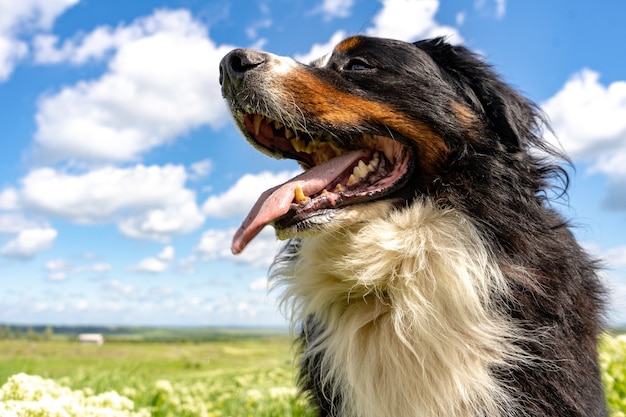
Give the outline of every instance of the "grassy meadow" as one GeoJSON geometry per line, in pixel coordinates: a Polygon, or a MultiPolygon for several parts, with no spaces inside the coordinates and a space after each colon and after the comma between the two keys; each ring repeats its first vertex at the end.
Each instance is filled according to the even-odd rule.
{"type": "MultiPolygon", "coordinates": [[[[262,417],[313,416],[305,401],[295,393],[291,339],[284,333],[267,331],[184,329],[126,329],[105,335],[106,341],[103,346],[79,344],[75,335],[48,332],[46,336],[31,329],[20,338],[0,340],[0,416],[57,417],[65,416],[148,417],[206,417],[247,416],[262,417]]],[[[608,401],[612,417],[626,417],[626,337],[605,338],[601,356],[608,401]]]]}
{"type": "MultiPolygon", "coordinates": [[[[81,392],[81,396],[92,396],[112,391],[133,401],[132,411],[148,411],[140,415],[183,417],[216,416],[312,416],[303,399],[297,397],[295,389],[291,339],[285,334],[266,332],[251,332],[232,330],[208,331],[204,334],[198,334],[198,330],[183,331],[179,329],[151,329],[106,337],[105,345],[81,345],[74,336],[56,335],[49,340],[0,340],[0,386],[12,376],[20,374],[35,375],[53,380],[60,385],[81,392]]],[[[43,384],[40,380],[21,381],[21,386],[43,384]]]]}

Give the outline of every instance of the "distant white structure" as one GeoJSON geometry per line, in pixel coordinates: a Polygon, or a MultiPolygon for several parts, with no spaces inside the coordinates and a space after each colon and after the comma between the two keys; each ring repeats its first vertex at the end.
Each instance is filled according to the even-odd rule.
{"type": "Polygon", "coordinates": [[[79,334],[78,338],[80,343],[85,344],[92,344],[103,345],[104,341],[104,338],[102,334],[95,334],[85,333],[83,334],[79,334]]]}

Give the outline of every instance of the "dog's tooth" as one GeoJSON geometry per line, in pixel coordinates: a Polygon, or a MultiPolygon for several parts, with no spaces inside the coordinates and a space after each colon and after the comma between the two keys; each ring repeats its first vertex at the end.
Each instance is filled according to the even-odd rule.
{"type": "Polygon", "coordinates": [[[308,154],[311,154],[316,150],[317,146],[314,141],[310,141],[306,146],[305,152],[308,154]]]}
{"type": "Polygon", "coordinates": [[[377,168],[380,161],[378,152],[375,152],[373,156],[373,158],[367,166],[368,171],[371,172],[375,171],[377,168]]]}
{"type": "Polygon", "coordinates": [[[336,185],[333,191],[336,193],[338,193],[344,190],[344,186],[340,183],[336,185]]]}
{"type": "Polygon", "coordinates": [[[299,152],[301,152],[307,153],[306,149],[307,147],[305,140],[298,136],[297,136],[292,140],[296,140],[297,144],[298,142],[299,152]]]}
{"type": "Polygon", "coordinates": [[[299,184],[297,184],[295,190],[295,201],[298,203],[304,202],[309,200],[309,196],[308,198],[303,192],[302,186],[299,184]]]}
{"type": "Polygon", "coordinates": [[[321,193],[321,195],[326,195],[330,193],[327,189],[323,189],[321,193]]]}
{"type": "Polygon", "coordinates": [[[354,174],[351,174],[346,184],[347,186],[351,186],[359,182],[359,181],[355,176],[354,174]]]}
{"type": "Polygon", "coordinates": [[[304,151],[306,147],[304,141],[298,136],[297,136],[291,139],[291,141],[292,145],[296,151],[297,152],[302,152],[304,151]]]}
{"type": "Polygon", "coordinates": [[[363,161],[361,159],[358,164],[359,171],[360,177],[365,177],[369,171],[367,167],[363,161]]]}
{"type": "Polygon", "coordinates": [[[381,150],[386,158],[390,161],[394,161],[395,160],[394,155],[398,155],[398,148],[402,146],[402,145],[395,141],[391,141],[387,140],[382,142],[381,150]]]}
{"type": "Polygon", "coordinates": [[[259,134],[261,122],[262,122],[264,117],[260,115],[256,114],[254,115],[253,116],[253,128],[255,136],[258,136],[259,134]]]}
{"type": "Polygon", "coordinates": [[[294,132],[291,130],[287,128],[285,128],[284,132],[286,140],[287,139],[289,139],[294,136],[294,132]]]}
{"type": "Polygon", "coordinates": [[[284,127],[284,125],[278,121],[274,121],[273,124],[276,129],[282,129],[280,128],[284,127]]]}
{"type": "Polygon", "coordinates": [[[360,160],[357,166],[356,165],[353,169],[352,177],[353,175],[357,181],[367,176],[368,172],[369,172],[367,167],[362,160],[360,160]]]}

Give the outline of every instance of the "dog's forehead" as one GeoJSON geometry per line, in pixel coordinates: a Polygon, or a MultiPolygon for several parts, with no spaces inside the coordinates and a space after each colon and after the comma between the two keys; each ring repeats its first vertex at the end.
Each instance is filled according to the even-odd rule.
{"type": "Polygon", "coordinates": [[[330,61],[333,55],[342,54],[347,54],[357,46],[360,42],[362,38],[361,36],[354,36],[345,39],[341,41],[336,45],[332,51],[314,60],[310,64],[310,66],[317,67],[321,68],[327,65],[330,61]]]}
{"type": "Polygon", "coordinates": [[[363,37],[359,36],[354,36],[345,39],[340,42],[335,46],[334,51],[340,53],[346,53],[354,49],[358,44],[362,43],[363,37]]]}
{"type": "Polygon", "coordinates": [[[412,44],[396,40],[356,35],[345,39],[336,44],[332,51],[312,61],[309,65],[315,67],[321,68],[326,66],[335,59],[344,59],[356,55],[367,57],[376,57],[380,58],[388,55],[390,50],[395,50],[401,53],[403,57],[407,52],[412,53],[416,52],[417,48],[412,44]]]}

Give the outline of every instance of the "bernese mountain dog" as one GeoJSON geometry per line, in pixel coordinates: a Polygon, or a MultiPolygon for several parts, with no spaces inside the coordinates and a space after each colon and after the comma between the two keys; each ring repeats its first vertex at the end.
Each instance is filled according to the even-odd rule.
{"type": "Polygon", "coordinates": [[[274,227],[279,238],[288,241],[270,270],[274,284],[282,288],[282,303],[299,333],[299,385],[321,417],[592,417],[607,416],[597,357],[597,340],[602,327],[604,294],[596,262],[578,245],[566,221],[550,204],[567,189],[567,173],[560,165],[568,160],[545,142],[541,134],[548,126],[538,107],[508,86],[477,54],[439,38],[412,43],[356,35],[340,42],[331,53],[307,65],[268,53],[239,48],[226,55],[219,66],[222,92],[239,129],[253,146],[272,157],[297,160],[304,173],[262,193],[234,237],[231,251],[239,254],[266,224],[274,227]]]}

